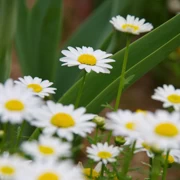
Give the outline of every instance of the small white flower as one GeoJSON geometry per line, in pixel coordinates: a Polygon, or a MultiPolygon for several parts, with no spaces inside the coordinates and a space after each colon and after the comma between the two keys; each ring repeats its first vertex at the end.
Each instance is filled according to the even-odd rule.
{"type": "Polygon", "coordinates": [[[33,78],[30,76],[24,76],[24,78],[19,78],[19,81],[15,81],[15,83],[20,85],[24,87],[32,89],[33,93],[36,95],[41,96],[39,97],[44,98],[45,96],[49,96],[49,94],[55,94],[55,92],[56,88],[49,87],[54,83],[47,81],[49,80],[43,80],[37,77],[33,78]]]}
{"type": "Polygon", "coordinates": [[[73,179],[78,180],[84,180],[84,177],[82,172],[80,168],[76,166],[72,165],[73,164],[69,162],[65,162],[59,163],[51,161],[47,161],[46,163],[42,162],[35,162],[30,164],[30,167],[28,171],[27,172],[25,168],[24,171],[24,173],[22,172],[21,176],[18,177],[18,180],[24,180],[24,178],[27,180],[69,180],[73,179]]]}
{"type": "Polygon", "coordinates": [[[25,142],[22,145],[22,150],[27,154],[31,155],[36,160],[46,160],[50,158],[51,159],[55,159],[55,160],[59,158],[60,157],[66,157],[70,155],[70,149],[71,147],[69,143],[65,142],[63,142],[57,138],[53,137],[45,136],[41,135],[39,139],[39,141],[25,142]]]}
{"type": "Polygon", "coordinates": [[[114,145],[108,146],[108,143],[107,142],[103,144],[101,143],[97,143],[97,145],[92,144],[91,147],[87,147],[87,151],[88,155],[89,158],[94,160],[95,161],[102,161],[102,163],[107,164],[108,162],[112,163],[110,162],[114,162],[116,161],[115,157],[119,155],[120,151],[119,147],[113,146],[114,145]]]}
{"type": "Polygon", "coordinates": [[[90,120],[94,118],[95,115],[91,114],[85,114],[86,109],[82,107],[75,110],[73,105],[63,106],[63,105],[59,103],[55,103],[52,101],[47,101],[47,106],[43,106],[42,108],[37,110],[34,114],[36,121],[35,121],[31,123],[35,126],[44,128],[43,132],[48,135],[51,134],[51,135],[55,133],[60,137],[65,138],[70,141],[74,140],[73,139],[73,134],[76,134],[86,138],[86,133],[91,133],[95,126],[95,123],[91,122],[90,120]]]}
{"type": "Polygon", "coordinates": [[[17,178],[19,174],[22,170],[23,169],[24,169],[27,164],[27,162],[19,157],[15,156],[11,156],[3,155],[0,157],[0,179],[5,180],[9,180],[13,179],[13,180],[17,178]]]}
{"type": "Polygon", "coordinates": [[[110,21],[110,22],[115,28],[116,29],[120,31],[132,34],[139,35],[141,33],[147,32],[152,30],[153,28],[152,24],[148,23],[145,23],[145,19],[141,19],[141,20],[137,17],[129,15],[128,14],[126,19],[123,17],[119,15],[115,17],[113,17],[110,21]]]}
{"type": "Polygon", "coordinates": [[[137,124],[140,123],[142,122],[140,121],[144,121],[144,114],[142,113],[138,113],[134,112],[134,113],[128,110],[118,110],[117,112],[113,112],[107,113],[108,120],[106,122],[105,128],[109,130],[112,130],[114,135],[117,136],[127,136],[131,138],[132,138],[133,142],[138,136],[139,138],[139,133],[136,129],[137,124]]]}
{"type": "Polygon", "coordinates": [[[179,148],[180,136],[180,120],[179,122],[180,117],[179,113],[175,112],[173,113],[169,113],[165,111],[159,110],[154,113],[150,113],[150,112],[146,114],[146,120],[145,120],[138,124],[137,129],[140,133],[142,140],[143,138],[145,142],[153,148],[163,150],[175,148],[179,148]]]}
{"type": "Polygon", "coordinates": [[[81,69],[84,69],[89,73],[91,70],[96,72],[97,73],[110,73],[109,69],[112,69],[112,66],[107,63],[113,62],[116,61],[108,57],[112,56],[112,54],[109,54],[103,51],[99,50],[95,50],[91,47],[87,47],[83,46],[82,48],[76,47],[77,48],[69,47],[67,48],[70,50],[64,50],[63,49],[62,54],[66,56],[61,58],[60,57],[60,61],[65,63],[61,65],[63,66],[67,66],[66,65],[69,67],[74,66],[78,66],[80,70],[81,69]]]}
{"type": "Polygon", "coordinates": [[[163,107],[166,108],[172,106],[173,106],[175,110],[180,110],[180,89],[175,89],[173,85],[163,85],[163,87],[158,87],[155,91],[154,96],[153,94],[152,99],[157,100],[163,102],[163,107]]]}
{"type": "Polygon", "coordinates": [[[2,84],[0,84],[0,111],[1,121],[4,122],[9,122],[14,124],[17,123],[21,123],[24,119],[30,121],[32,118],[32,114],[35,109],[39,107],[42,103],[41,99],[37,97],[34,96],[31,91],[23,87],[18,85],[14,85],[13,81],[10,79],[6,81],[4,85],[2,84]]]}
{"type": "MultiPolygon", "coordinates": [[[[169,164],[176,163],[180,164],[180,150],[178,149],[174,149],[170,150],[170,152],[168,158],[168,162],[169,164]]],[[[164,154],[162,155],[165,161],[167,153],[166,151],[162,153],[164,154]]]]}

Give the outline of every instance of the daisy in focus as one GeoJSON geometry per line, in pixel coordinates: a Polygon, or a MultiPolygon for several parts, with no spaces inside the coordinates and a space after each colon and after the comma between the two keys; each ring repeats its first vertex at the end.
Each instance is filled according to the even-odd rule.
{"type": "Polygon", "coordinates": [[[138,124],[137,129],[140,133],[141,136],[147,144],[153,148],[153,149],[162,150],[166,149],[179,148],[180,136],[180,120],[179,122],[180,117],[179,113],[176,112],[170,113],[166,111],[160,110],[159,110],[154,113],[150,113],[150,112],[146,114],[146,120],[138,124]]]}
{"type": "Polygon", "coordinates": [[[163,102],[163,107],[166,108],[173,106],[175,110],[180,110],[180,89],[175,89],[173,85],[163,85],[163,87],[158,87],[155,91],[154,95],[152,95],[152,99],[157,100],[163,102]]]}
{"type": "Polygon", "coordinates": [[[33,78],[30,76],[24,76],[24,78],[19,78],[19,81],[15,81],[15,83],[27,88],[32,89],[33,93],[36,95],[41,96],[39,97],[44,98],[45,96],[49,96],[51,94],[55,94],[55,92],[56,88],[50,87],[53,83],[48,81],[49,80],[43,80],[37,77],[33,78]]]}
{"type": "Polygon", "coordinates": [[[141,20],[137,17],[129,15],[128,14],[126,19],[123,17],[119,15],[115,17],[113,17],[110,21],[110,23],[114,26],[116,30],[132,34],[139,35],[141,33],[143,33],[151,31],[153,28],[152,24],[148,23],[145,23],[145,19],[141,19],[141,20]]]}
{"type": "Polygon", "coordinates": [[[133,141],[139,137],[139,133],[136,128],[137,124],[140,123],[142,122],[140,121],[144,121],[144,113],[140,113],[132,112],[128,110],[118,110],[117,112],[113,112],[107,113],[107,116],[108,120],[106,121],[105,128],[109,130],[112,130],[114,135],[117,136],[127,136],[133,139],[131,140],[133,141]]]}
{"type": "Polygon", "coordinates": [[[60,157],[66,157],[71,155],[71,154],[70,150],[71,146],[69,143],[63,142],[58,138],[46,136],[41,135],[39,138],[39,141],[33,141],[29,142],[29,141],[23,143],[21,148],[26,154],[30,155],[36,160],[42,160],[53,159],[55,160],[59,158],[60,157]]]}
{"type": "Polygon", "coordinates": [[[32,126],[33,125],[37,127],[44,128],[43,132],[48,135],[53,135],[51,134],[57,133],[58,136],[66,139],[70,141],[74,140],[73,139],[73,134],[76,134],[85,138],[87,133],[91,133],[92,131],[95,127],[95,123],[91,122],[95,115],[91,114],[85,114],[86,109],[82,107],[75,110],[73,105],[63,106],[63,105],[59,103],[55,103],[52,101],[47,101],[47,106],[44,106],[37,110],[34,114],[36,120],[32,122],[32,126]]]}
{"type": "Polygon", "coordinates": [[[91,47],[87,47],[83,46],[82,48],[76,47],[77,48],[69,47],[68,46],[68,50],[64,50],[63,49],[62,54],[66,56],[59,59],[61,60],[59,61],[63,62],[62,66],[67,66],[69,67],[74,66],[78,66],[80,70],[81,69],[85,69],[85,71],[89,73],[89,72],[94,71],[97,73],[110,73],[109,69],[112,69],[112,66],[107,63],[115,62],[116,61],[108,57],[112,56],[112,54],[109,54],[103,51],[99,50],[95,50],[91,47]]]}
{"type": "Polygon", "coordinates": [[[24,174],[22,171],[22,173],[18,180],[24,180],[24,177],[26,177],[26,180],[69,180],[71,179],[84,180],[84,178],[83,173],[82,173],[80,168],[76,166],[72,165],[72,163],[63,161],[63,163],[59,163],[52,161],[48,161],[45,163],[44,164],[41,160],[40,162],[36,162],[29,164],[30,166],[29,171],[24,170],[24,174]]]}
{"type": "Polygon", "coordinates": [[[21,123],[23,120],[27,120],[30,121],[32,118],[32,113],[33,113],[35,109],[39,108],[39,107],[42,103],[41,99],[37,97],[34,96],[31,91],[21,86],[17,85],[12,82],[14,81],[10,79],[6,81],[4,85],[2,84],[0,84],[0,111],[1,121],[4,122],[9,122],[13,124],[17,123],[21,123]]]}
{"type": "Polygon", "coordinates": [[[109,147],[107,142],[103,144],[101,143],[97,143],[97,145],[92,144],[91,147],[87,147],[87,148],[86,152],[87,150],[88,156],[91,160],[92,159],[97,162],[100,161],[102,161],[103,164],[107,164],[108,162],[112,163],[110,162],[114,162],[116,161],[116,157],[119,155],[120,151],[119,147],[118,147],[111,145],[109,147]]]}
{"type": "Polygon", "coordinates": [[[10,156],[6,154],[5,154],[0,157],[0,179],[4,180],[8,179],[6,180],[15,179],[19,179],[17,178],[19,174],[22,170],[27,164],[28,163],[24,160],[18,157],[14,156],[10,156]]]}

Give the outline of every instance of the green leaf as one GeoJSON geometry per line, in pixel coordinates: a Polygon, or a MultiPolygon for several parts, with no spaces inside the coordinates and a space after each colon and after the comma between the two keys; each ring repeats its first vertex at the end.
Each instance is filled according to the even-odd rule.
{"type": "Polygon", "coordinates": [[[11,60],[12,42],[14,37],[16,21],[17,15],[16,17],[17,11],[17,0],[0,0],[0,80],[1,82],[6,80],[9,77],[11,64],[11,60]]]}
{"type": "MultiPolygon", "coordinates": [[[[135,42],[130,45],[129,57],[127,66],[126,77],[132,77],[129,82],[129,84],[126,84],[125,89],[131,85],[137,80],[154,67],[164,59],[171,52],[180,45],[180,29],[176,28],[180,21],[180,15],[178,15],[162,25],[135,42]]],[[[119,75],[121,71],[122,63],[124,55],[125,48],[114,55],[115,56],[111,57],[117,61],[113,64],[113,68],[110,75],[92,73],[88,74],[87,77],[83,95],[81,99],[81,106],[87,107],[88,111],[96,113],[100,112],[102,109],[101,103],[102,104],[106,102],[111,102],[116,96],[118,86],[119,82],[119,75]]],[[[76,98],[77,92],[79,88],[80,82],[83,79],[80,79],[74,86],[67,91],[59,101],[64,104],[74,103],[76,98]]]]}
{"type": "Polygon", "coordinates": [[[56,64],[58,61],[58,48],[61,31],[62,5],[62,0],[38,0],[31,10],[28,10],[25,4],[25,0],[20,0],[19,3],[18,26],[16,38],[16,45],[19,58],[23,73],[25,75],[39,76],[39,77],[52,80],[54,76],[54,73],[56,68],[56,64]]]}

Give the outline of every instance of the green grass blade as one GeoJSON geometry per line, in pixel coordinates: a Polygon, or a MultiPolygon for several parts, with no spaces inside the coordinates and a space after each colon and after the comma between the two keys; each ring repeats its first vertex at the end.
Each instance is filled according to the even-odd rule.
{"type": "Polygon", "coordinates": [[[10,73],[11,61],[12,43],[14,36],[16,26],[17,10],[17,0],[0,0],[0,81],[2,82],[6,80],[9,77],[10,73]]]}
{"type": "Polygon", "coordinates": [[[51,80],[53,79],[57,61],[58,61],[58,49],[59,41],[61,33],[62,13],[62,0],[38,0],[31,10],[28,11],[24,3],[26,2],[23,0],[21,0],[19,4],[19,10],[20,8],[18,19],[19,17],[18,26],[16,40],[16,45],[23,73],[23,74],[27,75],[38,76],[42,78],[51,80]]]}

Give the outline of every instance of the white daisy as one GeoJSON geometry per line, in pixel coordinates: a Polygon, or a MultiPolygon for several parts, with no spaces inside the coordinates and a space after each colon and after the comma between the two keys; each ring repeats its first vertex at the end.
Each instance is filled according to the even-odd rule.
{"type": "Polygon", "coordinates": [[[102,162],[99,162],[95,167],[95,168],[91,170],[91,168],[84,168],[82,164],[83,163],[79,163],[80,166],[83,170],[84,175],[88,178],[92,178],[92,180],[94,180],[98,178],[100,176],[100,172],[102,168],[102,162]]]}
{"type": "Polygon", "coordinates": [[[165,111],[159,110],[154,113],[150,113],[150,112],[146,114],[146,120],[138,124],[137,129],[140,132],[141,136],[144,140],[148,144],[152,147],[156,149],[160,149],[162,150],[174,148],[179,148],[180,136],[180,120],[179,122],[180,117],[179,113],[175,112],[173,113],[169,113],[165,111]]]}
{"type": "Polygon", "coordinates": [[[152,24],[148,23],[145,23],[145,19],[141,19],[141,20],[137,17],[129,15],[128,14],[126,19],[123,17],[119,15],[115,17],[113,17],[110,21],[110,22],[115,28],[116,29],[120,31],[132,34],[139,35],[141,33],[147,32],[152,30],[153,28],[152,24]]]}
{"type": "Polygon", "coordinates": [[[113,112],[107,113],[108,120],[106,122],[105,128],[109,130],[112,130],[114,135],[117,136],[127,136],[132,138],[133,140],[133,141],[139,136],[139,132],[136,129],[137,123],[138,123],[144,120],[144,115],[145,114],[141,113],[132,112],[128,110],[118,110],[117,112],[113,112]]]}
{"type": "Polygon", "coordinates": [[[8,156],[5,154],[0,157],[0,179],[5,180],[12,180],[10,179],[16,180],[16,179],[23,168],[25,168],[27,164],[27,162],[19,157],[15,156],[8,156]]]}
{"type": "Polygon", "coordinates": [[[67,66],[66,65],[69,67],[74,66],[79,66],[79,69],[84,69],[89,73],[91,70],[96,72],[97,73],[110,73],[109,69],[112,69],[112,66],[107,63],[113,62],[116,61],[108,57],[112,56],[112,54],[109,54],[103,51],[99,50],[95,50],[91,47],[87,47],[83,46],[82,48],[76,47],[77,48],[69,47],[67,48],[70,50],[64,50],[63,49],[62,54],[66,56],[61,58],[60,57],[60,61],[65,63],[61,65],[63,66],[67,66]]]}
{"type": "Polygon", "coordinates": [[[157,100],[163,102],[163,107],[166,108],[172,106],[173,106],[175,110],[180,110],[180,89],[175,89],[173,85],[163,85],[163,87],[158,87],[155,91],[154,96],[153,94],[152,99],[157,100]]]}
{"type": "Polygon", "coordinates": [[[31,155],[36,160],[46,160],[50,158],[52,159],[56,159],[60,157],[66,157],[70,155],[71,155],[70,150],[71,147],[69,143],[65,142],[63,142],[57,138],[53,137],[45,136],[41,135],[39,138],[39,141],[25,142],[22,145],[22,150],[27,154],[31,155]]]}
{"type": "Polygon", "coordinates": [[[69,162],[65,162],[59,163],[51,161],[47,161],[46,163],[40,162],[31,163],[29,171],[26,171],[26,169],[24,169],[24,173],[22,172],[21,176],[18,177],[18,180],[24,180],[24,177],[26,177],[26,180],[68,180],[72,179],[79,180],[84,180],[84,177],[82,172],[80,168],[76,166],[74,166],[69,162]]]}
{"type": "Polygon", "coordinates": [[[91,114],[85,114],[86,109],[82,107],[75,110],[73,105],[63,106],[63,105],[59,103],[55,103],[52,101],[47,101],[47,106],[43,106],[42,108],[37,110],[34,114],[36,121],[32,122],[33,125],[39,127],[44,128],[43,132],[46,134],[52,134],[56,133],[60,137],[65,138],[70,141],[74,140],[73,139],[73,134],[76,134],[85,137],[87,133],[91,133],[95,126],[95,123],[91,122],[95,115],[91,114]]]}
{"type": "Polygon", "coordinates": [[[20,85],[24,87],[26,87],[32,89],[33,93],[36,95],[41,96],[39,97],[44,98],[45,96],[49,96],[49,94],[55,94],[55,92],[56,88],[49,87],[54,83],[47,81],[49,80],[43,80],[37,77],[33,78],[30,76],[24,76],[24,78],[19,78],[19,81],[15,81],[15,83],[20,85]]]}
{"type": "Polygon", "coordinates": [[[34,96],[31,91],[23,87],[18,85],[14,85],[13,81],[10,79],[6,81],[4,85],[2,84],[0,84],[0,109],[1,121],[4,122],[17,123],[21,123],[24,119],[27,120],[31,120],[33,111],[37,108],[42,104],[42,102],[38,97],[34,97],[34,96]]]}
{"type": "Polygon", "coordinates": [[[107,164],[108,162],[112,163],[110,162],[114,162],[116,161],[115,157],[119,155],[120,151],[120,148],[112,145],[110,146],[109,147],[107,142],[103,144],[101,143],[97,143],[97,145],[92,144],[91,147],[87,147],[87,151],[88,155],[89,158],[94,160],[95,161],[102,161],[102,163],[107,164]]]}
{"type": "MultiPolygon", "coordinates": [[[[169,154],[168,158],[168,162],[169,164],[176,163],[180,164],[180,150],[178,149],[172,149],[169,154]]],[[[162,154],[164,161],[166,158],[166,154],[168,153],[164,152],[163,151],[163,156],[162,154]]]]}

